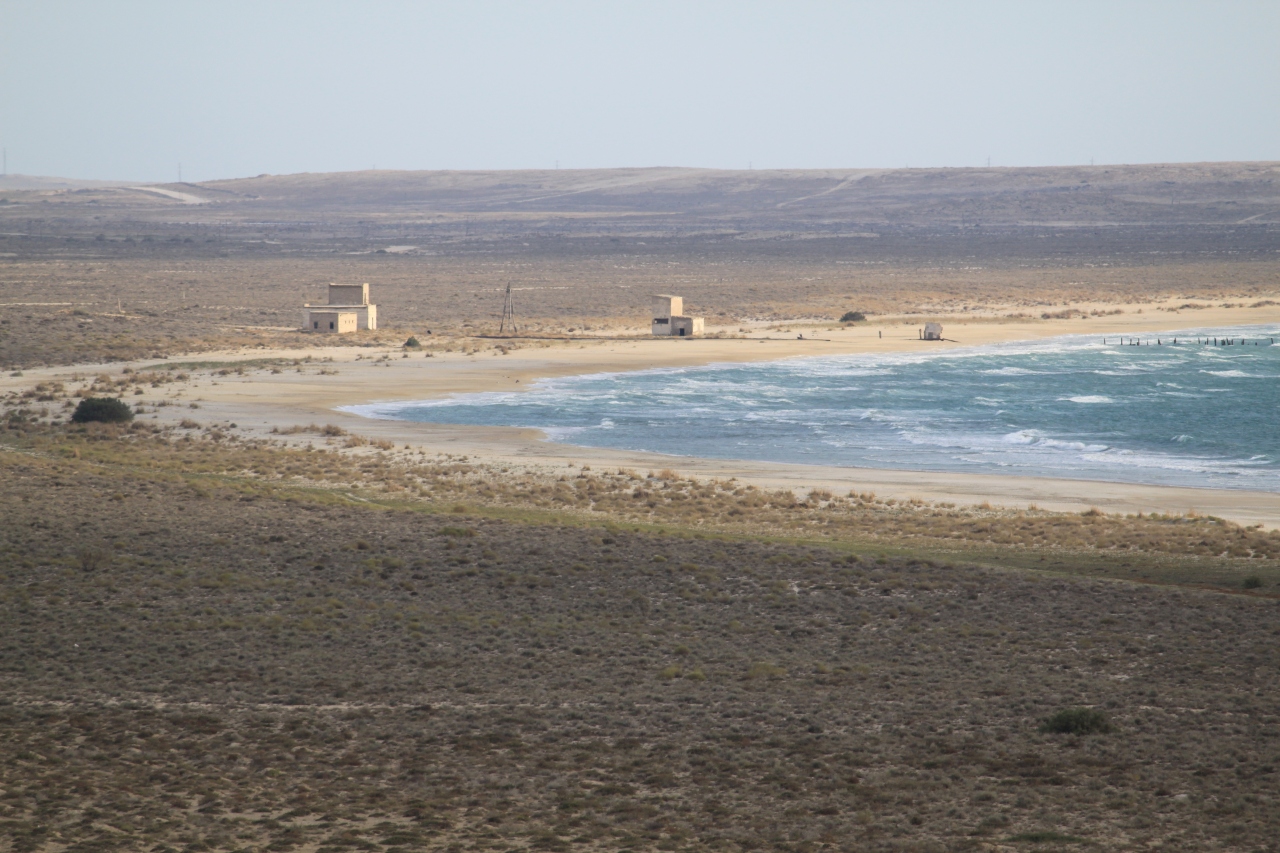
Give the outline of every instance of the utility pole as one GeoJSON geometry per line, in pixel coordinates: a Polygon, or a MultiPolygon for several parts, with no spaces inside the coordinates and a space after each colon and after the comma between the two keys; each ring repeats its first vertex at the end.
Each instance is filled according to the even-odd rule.
{"type": "Polygon", "coordinates": [[[7,147],[3,149],[3,175],[7,177],[7,147]]]}
{"type": "Polygon", "coordinates": [[[178,183],[182,184],[182,165],[179,161],[178,166],[178,183]]]}
{"type": "Polygon", "coordinates": [[[518,333],[515,314],[511,283],[509,281],[506,287],[505,296],[499,332],[502,334],[506,332],[506,325],[510,325],[512,333],[518,333]]]}

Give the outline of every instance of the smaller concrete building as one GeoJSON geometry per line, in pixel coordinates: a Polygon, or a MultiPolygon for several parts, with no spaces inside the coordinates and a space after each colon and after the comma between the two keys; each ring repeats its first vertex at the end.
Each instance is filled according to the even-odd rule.
{"type": "Polygon", "coordinates": [[[942,327],[939,323],[931,322],[925,325],[923,332],[923,340],[939,341],[942,340],[942,327]]]}
{"type": "Polygon", "coordinates": [[[704,333],[704,318],[700,317],[676,316],[670,318],[670,335],[682,337],[698,335],[704,333]]]}
{"type": "Polygon", "coordinates": [[[377,306],[369,302],[369,283],[354,285],[335,284],[331,283],[328,290],[328,305],[313,307],[309,305],[304,306],[303,330],[311,331],[345,333],[362,329],[371,330],[377,328],[377,306]],[[346,319],[335,319],[329,315],[336,313],[354,317],[354,325],[349,324],[346,319]]]}
{"type": "Polygon", "coordinates": [[[704,317],[690,317],[683,314],[683,297],[665,294],[651,296],[652,317],[651,331],[654,336],[666,336],[689,337],[704,333],[704,317]]]}
{"type": "Polygon", "coordinates": [[[358,315],[352,311],[341,311],[318,309],[308,311],[308,319],[311,324],[310,331],[341,334],[355,332],[358,326],[358,315]]]}

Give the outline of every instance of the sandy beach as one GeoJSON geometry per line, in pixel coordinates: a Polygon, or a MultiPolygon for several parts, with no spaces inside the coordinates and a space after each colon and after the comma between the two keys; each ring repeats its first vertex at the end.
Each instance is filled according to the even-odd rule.
{"type": "MultiPolygon", "coordinates": [[[[1154,336],[1180,329],[1280,322],[1280,306],[1217,308],[1171,313],[1146,305],[1141,315],[1131,306],[1126,313],[1080,319],[1010,321],[998,318],[943,318],[945,342],[920,342],[916,319],[842,327],[796,324],[786,332],[761,328],[739,337],[668,340],[645,337],[605,339],[539,340],[454,339],[484,348],[515,342],[519,347],[506,354],[491,348],[473,354],[405,352],[397,348],[330,347],[321,349],[251,350],[200,354],[200,361],[312,357],[305,370],[260,371],[218,376],[193,370],[190,381],[170,384],[134,402],[197,402],[199,412],[172,405],[155,409],[149,417],[171,422],[190,417],[204,423],[235,424],[238,433],[261,437],[292,426],[333,423],[351,432],[428,452],[454,454],[502,466],[546,471],[571,465],[646,470],[669,468],[698,477],[731,478],[769,488],[851,490],[901,499],[916,498],[931,501],[1079,511],[1092,507],[1115,513],[1200,513],[1270,528],[1280,527],[1280,493],[1165,487],[1051,478],[892,470],[716,460],[576,446],[546,441],[537,430],[441,425],[370,419],[338,411],[336,407],[378,402],[428,399],[457,393],[518,390],[543,377],[838,354],[903,352],[1049,338],[1068,334],[1154,336]]],[[[0,380],[6,390],[38,381],[121,371],[125,364],[43,369],[0,380]]],[[[136,369],[157,363],[153,360],[128,365],[136,369]]],[[[302,434],[290,441],[314,441],[302,434]]]]}

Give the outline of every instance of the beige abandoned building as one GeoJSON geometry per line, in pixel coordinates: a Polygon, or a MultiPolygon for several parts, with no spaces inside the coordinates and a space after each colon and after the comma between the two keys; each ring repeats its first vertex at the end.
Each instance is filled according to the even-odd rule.
{"type": "Polygon", "coordinates": [[[304,306],[304,330],[328,333],[349,333],[359,329],[372,330],[377,328],[377,306],[369,302],[369,283],[354,285],[331,284],[328,289],[328,306],[304,306]]]}
{"type": "Polygon", "coordinates": [[[308,312],[308,318],[311,324],[310,330],[320,332],[332,332],[340,334],[354,332],[358,329],[358,321],[356,313],[349,311],[332,311],[321,309],[313,309],[308,312]]]}
{"type": "Polygon", "coordinates": [[[679,296],[660,294],[651,297],[653,319],[651,326],[652,335],[689,337],[704,333],[704,318],[683,316],[683,299],[679,296]]]}
{"type": "Polygon", "coordinates": [[[935,322],[925,323],[922,335],[923,340],[938,341],[942,340],[942,328],[941,324],[935,322]]]}

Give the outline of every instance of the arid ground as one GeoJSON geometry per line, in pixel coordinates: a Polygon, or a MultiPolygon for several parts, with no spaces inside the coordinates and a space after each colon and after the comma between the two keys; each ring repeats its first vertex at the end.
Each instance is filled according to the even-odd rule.
{"type": "Polygon", "coordinates": [[[875,479],[874,472],[719,467],[551,448],[532,435],[379,425],[332,411],[339,402],[490,387],[547,372],[706,360],[907,347],[925,319],[940,319],[963,343],[1084,331],[1143,332],[1210,323],[1275,322],[1280,304],[1280,165],[1199,164],[1090,169],[719,172],[372,173],[276,177],[142,188],[10,179],[0,187],[0,851],[691,850],[1276,850],[1280,829],[1280,515],[1271,495],[1179,494],[1069,483],[875,479]],[[386,328],[336,339],[297,332],[302,302],[320,302],[327,282],[369,281],[386,328]],[[676,292],[708,320],[713,340],[653,342],[642,337],[648,293],[676,292]],[[89,396],[125,399],[137,414],[131,424],[71,424],[73,407],[89,396]],[[506,283],[516,287],[522,336],[493,338],[506,283]],[[853,309],[869,318],[846,327],[836,318],[853,309]]]}
{"type": "Polygon", "coordinates": [[[497,331],[504,287],[513,285],[525,332],[579,336],[646,329],[649,293],[676,292],[723,334],[779,321],[832,320],[852,309],[880,319],[905,315],[914,326],[939,316],[1026,317],[1119,309],[1125,304],[1250,304],[1275,296],[1280,284],[1280,164],[1262,163],[1041,169],[754,172],[672,169],[487,173],[367,173],[283,176],[149,188],[0,189],[0,367],[95,361],[240,345],[295,345],[315,338],[298,333],[302,304],[323,302],[328,282],[369,282],[391,343],[400,332],[470,334],[497,331]]]}

